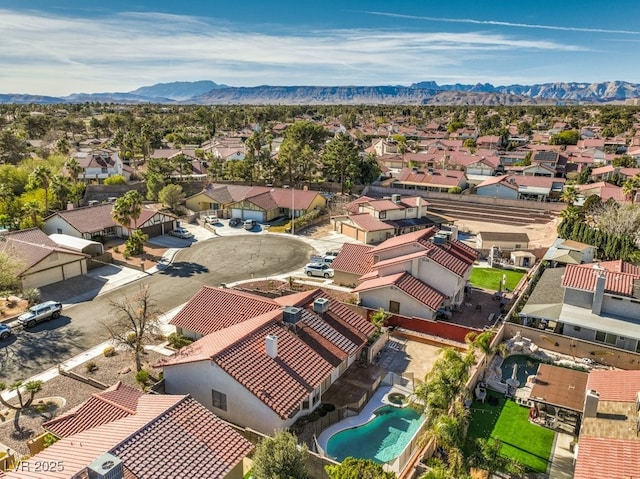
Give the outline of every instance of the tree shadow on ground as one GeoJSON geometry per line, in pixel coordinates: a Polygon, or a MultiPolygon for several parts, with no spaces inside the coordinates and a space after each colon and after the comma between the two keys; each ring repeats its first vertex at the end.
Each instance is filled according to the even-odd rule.
{"type": "Polygon", "coordinates": [[[165,275],[173,277],[191,277],[200,274],[208,273],[209,269],[202,265],[196,263],[190,262],[174,262],[170,267],[160,271],[159,273],[165,275]]]}

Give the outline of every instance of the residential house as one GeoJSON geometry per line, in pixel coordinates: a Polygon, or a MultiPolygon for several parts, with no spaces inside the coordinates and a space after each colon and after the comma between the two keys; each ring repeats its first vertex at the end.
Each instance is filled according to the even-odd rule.
{"type": "Polygon", "coordinates": [[[89,240],[96,239],[105,239],[119,237],[128,237],[131,231],[138,229],[150,237],[166,234],[176,227],[176,216],[142,207],[140,216],[127,227],[119,224],[113,218],[113,204],[101,204],[103,205],[92,206],[59,211],[44,219],[44,231],[48,234],[61,234],[89,240]]]}
{"type": "Polygon", "coordinates": [[[507,175],[488,178],[476,187],[476,194],[479,196],[513,199],[525,199],[541,201],[547,201],[551,199],[558,199],[563,189],[566,180],[562,178],[555,178],[540,176],[507,175]]]}
{"type": "Polygon", "coordinates": [[[373,246],[363,244],[351,243],[345,243],[331,265],[334,272],[334,276],[333,280],[335,284],[354,287],[358,282],[360,277],[370,271],[373,261],[373,257],[371,253],[373,246]]]}
{"type": "Polygon", "coordinates": [[[476,236],[476,249],[486,255],[492,247],[498,248],[500,251],[509,252],[516,250],[525,250],[529,248],[529,238],[527,233],[504,232],[488,231],[479,231],[476,236]]]}
{"type": "Polygon", "coordinates": [[[471,272],[474,261],[478,258],[478,253],[467,245],[432,228],[391,238],[369,251],[374,256],[371,270],[360,278],[361,283],[353,290],[359,295],[362,306],[374,309],[382,308],[392,313],[426,319],[434,319],[439,309],[457,307],[463,302],[465,288],[471,272]]]}
{"type": "Polygon", "coordinates": [[[162,367],[166,391],[171,394],[188,393],[220,417],[235,424],[269,434],[289,427],[300,417],[311,412],[321,403],[323,394],[361,354],[375,328],[371,323],[348,307],[316,290],[270,299],[205,286],[170,323],[203,336],[155,366],[162,367]],[[221,316],[210,314],[220,310],[221,316]]]}
{"type": "Polygon", "coordinates": [[[557,238],[551,247],[550,246],[542,259],[552,262],[553,267],[559,264],[574,264],[591,263],[594,261],[597,249],[595,246],[575,241],[562,238],[557,238]]]}
{"type": "Polygon", "coordinates": [[[357,240],[369,244],[380,242],[392,236],[432,226],[434,222],[432,218],[427,217],[427,202],[421,197],[402,197],[398,194],[392,194],[390,198],[376,199],[365,196],[348,203],[345,207],[349,214],[331,218],[334,230],[352,237],[357,240]],[[364,216],[368,214],[371,218],[364,216]]]}
{"type": "Polygon", "coordinates": [[[37,228],[23,230],[0,234],[0,251],[14,259],[19,265],[16,275],[20,281],[22,290],[37,288],[85,274],[87,270],[87,259],[89,255],[60,246],[48,237],[44,232],[37,228]]]}
{"type": "Polygon", "coordinates": [[[567,265],[561,284],[564,289],[563,305],[558,320],[562,325],[563,335],[633,351],[640,353],[640,267],[618,260],[591,264],[567,265]]]}
{"type": "MultiPolygon", "coordinates": [[[[564,177],[565,173],[565,169],[568,158],[564,155],[557,151],[549,150],[542,150],[534,153],[531,158],[532,165],[544,166],[554,171],[556,173],[551,176],[564,177]]],[[[546,176],[542,171],[540,174],[546,176]]]]}
{"type": "Polygon", "coordinates": [[[315,210],[324,208],[326,204],[326,199],[320,192],[308,190],[302,190],[290,188],[276,188],[270,187],[214,184],[210,184],[200,192],[186,199],[186,206],[193,211],[215,211],[219,217],[237,217],[243,219],[254,219],[258,221],[270,221],[279,217],[298,217],[315,210]]]}
{"type": "Polygon", "coordinates": [[[640,448],[638,403],[640,387],[640,371],[608,370],[594,369],[589,373],[580,432],[574,454],[575,468],[573,474],[573,479],[591,479],[595,478],[626,479],[636,476],[640,470],[640,448]]]}
{"type": "Polygon", "coordinates": [[[490,150],[495,150],[502,149],[503,145],[503,140],[501,136],[495,135],[486,135],[484,136],[479,136],[476,140],[476,146],[479,148],[484,148],[490,150]]]}
{"type": "Polygon", "coordinates": [[[105,149],[96,150],[73,152],[72,157],[76,159],[82,170],[77,179],[87,182],[93,181],[102,184],[105,179],[119,174],[128,180],[130,176],[130,170],[124,168],[123,162],[115,150],[105,149]]]}
{"type": "Polygon", "coordinates": [[[452,188],[459,188],[462,190],[466,189],[467,183],[465,175],[463,171],[438,169],[430,168],[422,170],[415,168],[405,168],[399,173],[398,177],[391,180],[390,187],[408,190],[416,190],[442,192],[447,192],[452,188]]]}
{"type": "MultiPolygon", "coordinates": [[[[612,199],[619,203],[630,203],[631,201],[630,195],[624,193],[621,187],[615,185],[604,181],[601,181],[596,183],[590,183],[582,185],[576,185],[580,197],[587,198],[588,196],[595,195],[599,196],[603,202],[607,201],[608,199],[612,199]]],[[[581,205],[581,202],[577,203],[581,205]]]]}
{"type": "Polygon", "coordinates": [[[154,159],[164,160],[173,165],[175,169],[168,176],[174,179],[182,181],[187,180],[192,181],[206,179],[208,174],[209,165],[210,161],[198,157],[194,149],[155,149],[150,157],[154,159]]]}
{"type": "Polygon", "coordinates": [[[4,473],[7,479],[32,479],[103,478],[146,478],[241,479],[244,473],[246,457],[254,448],[252,443],[189,396],[144,394],[120,382],[106,390],[93,395],[85,402],[68,412],[43,424],[43,428],[59,440],[15,467],[14,471],[4,473]],[[51,464],[45,470],[34,464],[51,464]]]}

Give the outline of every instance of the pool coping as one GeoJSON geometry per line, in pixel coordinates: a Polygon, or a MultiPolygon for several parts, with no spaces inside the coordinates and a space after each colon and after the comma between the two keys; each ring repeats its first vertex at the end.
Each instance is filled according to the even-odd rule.
{"type": "Polygon", "coordinates": [[[413,396],[413,391],[399,385],[383,386],[381,384],[359,414],[348,417],[326,428],[316,439],[317,445],[320,449],[320,453],[327,457],[332,457],[326,453],[328,440],[335,434],[342,431],[363,425],[375,418],[374,411],[386,405],[398,406],[385,401],[384,398],[391,392],[400,392],[409,396],[413,396]]]}

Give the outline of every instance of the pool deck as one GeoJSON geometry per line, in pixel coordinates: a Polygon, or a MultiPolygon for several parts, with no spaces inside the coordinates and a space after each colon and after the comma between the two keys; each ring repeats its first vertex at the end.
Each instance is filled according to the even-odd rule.
{"type": "Polygon", "coordinates": [[[316,440],[322,452],[326,455],[327,444],[330,438],[338,432],[355,427],[360,426],[372,420],[375,416],[374,411],[389,403],[383,401],[384,397],[391,391],[396,391],[409,395],[413,394],[410,390],[401,386],[395,385],[391,386],[385,385],[381,385],[363,408],[361,412],[357,415],[346,418],[331,426],[324,430],[316,440]]]}

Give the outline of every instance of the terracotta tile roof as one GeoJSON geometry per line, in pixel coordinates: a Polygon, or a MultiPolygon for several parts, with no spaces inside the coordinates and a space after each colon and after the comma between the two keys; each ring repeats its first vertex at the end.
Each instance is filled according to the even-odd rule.
{"type": "Polygon", "coordinates": [[[477,252],[470,248],[475,253],[475,257],[471,257],[471,253],[458,245],[450,243],[443,245],[438,245],[426,240],[420,240],[419,243],[425,247],[428,257],[446,269],[461,277],[465,275],[477,257],[477,252]]]}
{"type": "Polygon", "coordinates": [[[128,477],[145,478],[222,478],[253,448],[252,444],[189,396],[143,395],[139,400],[137,413],[62,439],[30,459],[36,461],[63,461],[64,471],[21,471],[7,474],[7,478],[36,479],[78,477],[87,478],[86,467],[105,452],[109,452],[122,460],[127,471],[128,477]]]}
{"type": "Polygon", "coordinates": [[[429,228],[393,237],[385,241],[371,250],[373,254],[379,252],[413,243],[421,239],[427,239],[436,234],[436,227],[431,227],[429,228]]]}
{"type": "Polygon", "coordinates": [[[403,205],[396,203],[388,199],[382,199],[380,200],[368,201],[369,206],[376,211],[380,211],[399,210],[404,209],[403,205]]]}
{"type": "Polygon", "coordinates": [[[298,337],[273,321],[259,328],[249,335],[245,335],[232,345],[214,356],[213,361],[228,374],[284,419],[288,418],[298,410],[300,404],[314,388],[318,387],[330,374],[334,367],[298,337]],[[277,358],[271,358],[266,354],[264,338],[269,334],[277,337],[277,358]]]}
{"type": "Polygon", "coordinates": [[[375,266],[378,271],[386,266],[393,265],[406,262],[410,262],[414,259],[423,257],[427,257],[429,254],[429,250],[421,250],[414,253],[399,256],[386,259],[375,263],[375,266]]]}
{"type": "Polygon", "coordinates": [[[368,232],[388,230],[393,231],[393,226],[379,220],[367,213],[362,213],[360,214],[354,214],[347,217],[347,219],[353,223],[358,227],[363,230],[368,232]]]}
{"type": "Polygon", "coordinates": [[[640,441],[636,440],[588,437],[580,437],[575,469],[573,479],[628,479],[637,477],[640,470],[640,441]]]}
{"type": "Polygon", "coordinates": [[[45,219],[45,223],[50,218],[54,216],[59,216],[80,233],[95,233],[117,225],[112,216],[113,205],[111,204],[93,206],[78,208],[71,210],[60,211],[45,219]]]}
{"type": "MultiPolygon", "coordinates": [[[[593,291],[596,283],[597,271],[593,266],[599,263],[592,263],[594,264],[567,265],[561,284],[564,287],[587,291],[593,291]]],[[[603,270],[606,277],[605,286],[605,293],[613,294],[623,296],[633,297],[634,291],[634,281],[640,280],[640,276],[636,274],[603,270]]]]}
{"type": "Polygon", "coordinates": [[[50,239],[48,235],[38,228],[32,228],[4,233],[3,238],[44,246],[57,247],[57,245],[54,241],[50,239]]]}
{"type": "Polygon", "coordinates": [[[291,209],[293,202],[295,202],[295,210],[307,210],[321,193],[316,191],[285,188],[277,188],[257,186],[229,185],[211,184],[197,194],[204,194],[221,204],[229,204],[246,200],[250,200],[257,205],[266,209],[272,209],[276,207],[291,209]]]}
{"type": "Polygon", "coordinates": [[[89,429],[135,414],[139,399],[144,393],[124,384],[119,381],[112,387],[102,392],[92,394],[90,398],[76,408],[54,419],[43,424],[43,428],[59,437],[67,437],[89,429]]]}
{"type": "Polygon", "coordinates": [[[373,247],[369,245],[358,244],[354,243],[345,243],[337,256],[332,263],[332,267],[335,271],[339,271],[362,275],[370,271],[373,260],[371,252],[373,247]]]}
{"type": "Polygon", "coordinates": [[[393,285],[399,289],[417,300],[435,312],[446,298],[446,296],[406,272],[396,274],[382,277],[366,281],[362,283],[352,291],[356,292],[367,291],[380,288],[385,288],[393,285]]]}
{"type": "Polygon", "coordinates": [[[364,203],[368,203],[369,201],[374,200],[373,198],[366,196],[361,196],[355,200],[346,204],[345,207],[346,211],[352,214],[355,214],[359,212],[359,206],[364,203]]]}
{"type": "Polygon", "coordinates": [[[187,397],[141,430],[116,447],[113,452],[137,478],[184,478],[197,479],[224,478],[255,446],[250,442],[192,398],[187,397]]]}
{"type": "Polygon", "coordinates": [[[463,182],[465,173],[463,171],[434,169],[432,173],[425,171],[414,172],[409,167],[401,171],[397,178],[396,182],[405,184],[426,185],[447,188],[458,186],[463,182]]]}
{"type": "Polygon", "coordinates": [[[230,289],[203,286],[170,321],[172,325],[204,335],[226,328],[237,323],[262,314],[266,312],[279,309],[280,305],[273,300],[230,289]]]}
{"type": "Polygon", "coordinates": [[[538,399],[547,404],[569,409],[580,412],[583,410],[586,387],[589,374],[587,373],[557,366],[541,363],[538,368],[536,379],[531,391],[531,397],[538,399]]]}
{"type": "Polygon", "coordinates": [[[637,394],[640,390],[640,371],[636,370],[592,370],[589,375],[587,389],[595,390],[599,393],[601,401],[631,402],[636,403],[637,394]]]}
{"type": "Polygon", "coordinates": [[[304,291],[274,298],[273,300],[277,303],[282,307],[291,306],[301,307],[307,304],[314,298],[315,298],[320,290],[318,289],[304,291]]]}
{"type": "Polygon", "coordinates": [[[605,261],[598,263],[600,267],[604,267],[607,271],[616,272],[620,272],[635,275],[640,277],[640,266],[638,266],[628,262],[620,260],[615,260],[611,261],[605,261]]]}

